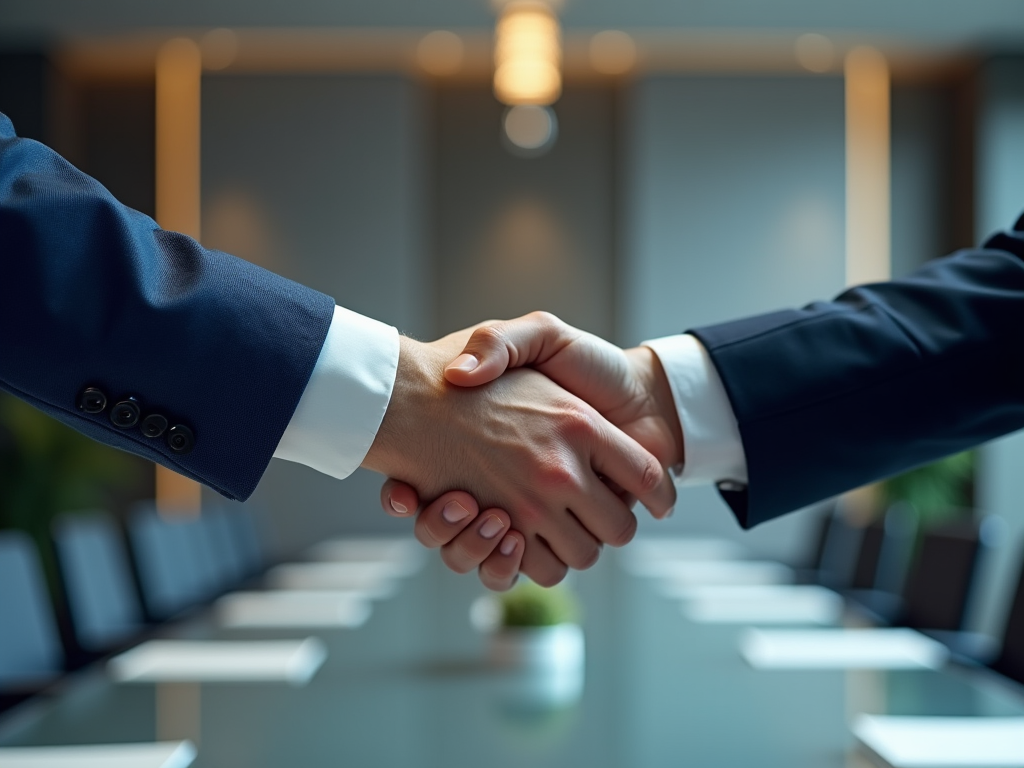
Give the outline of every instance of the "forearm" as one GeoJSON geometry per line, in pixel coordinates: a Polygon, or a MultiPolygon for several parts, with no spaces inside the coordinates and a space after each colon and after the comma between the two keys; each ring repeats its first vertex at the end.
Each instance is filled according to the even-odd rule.
{"type": "Polygon", "coordinates": [[[808,504],[962,450],[1024,427],[1024,347],[1019,336],[1024,325],[1024,242],[1019,232],[997,236],[984,248],[934,262],[907,279],[853,289],[833,301],[692,331],[708,350],[734,410],[747,462],[749,485],[744,489],[734,487],[725,494],[743,526],[750,526],[808,504]]]}
{"type": "Polygon", "coordinates": [[[9,122],[0,115],[0,260],[5,276],[0,282],[0,386],[93,438],[160,462],[233,498],[246,499],[261,477],[304,391],[330,325],[334,300],[229,255],[205,249],[186,236],[161,230],[151,219],[120,204],[100,185],[39,143],[17,139],[9,122]],[[151,413],[165,416],[169,426],[183,425],[195,436],[189,451],[175,451],[168,442],[166,431],[152,438],[141,430],[141,418],[151,413]],[[119,427],[110,419],[114,404],[134,395],[140,411],[140,423],[119,427]],[[108,400],[104,409],[96,412],[81,408],[80,397],[87,386],[99,389],[108,400]]]}

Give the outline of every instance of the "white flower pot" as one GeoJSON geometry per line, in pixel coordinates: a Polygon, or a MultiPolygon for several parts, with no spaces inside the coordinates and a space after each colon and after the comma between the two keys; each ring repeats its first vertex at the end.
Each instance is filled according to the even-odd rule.
{"type": "Polygon", "coordinates": [[[503,690],[506,701],[517,705],[534,706],[562,706],[576,702],[582,694],[584,679],[585,646],[582,628],[576,624],[566,623],[553,626],[529,628],[501,628],[492,635],[489,652],[491,663],[511,673],[505,680],[503,690]]]}
{"type": "Polygon", "coordinates": [[[581,627],[570,622],[557,625],[541,627],[510,627],[498,629],[492,637],[490,645],[490,659],[496,666],[526,669],[577,669],[582,667],[585,655],[584,635],[581,627]]]}

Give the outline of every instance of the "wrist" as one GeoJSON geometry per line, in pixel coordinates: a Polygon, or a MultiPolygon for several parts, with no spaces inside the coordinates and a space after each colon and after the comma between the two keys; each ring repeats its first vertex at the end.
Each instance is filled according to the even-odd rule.
{"type": "Polygon", "coordinates": [[[395,382],[389,403],[374,440],[362,463],[362,467],[376,471],[393,478],[406,478],[415,459],[417,441],[412,438],[416,431],[423,429],[424,416],[432,410],[432,405],[437,402],[438,390],[444,388],[443,371],[444,360],[431,353],[430,346],[401,335],[399,339],[399,356],[395,382]]]}
{"type": "Polygon", "coordinates": [[[656,417],[664,423],[664,430],[670,438],[671,449],[668,457],[661,457],[667,467],[678,467],[684,463],[685,455],[683,432],[671,386],[667,375],[657,354],[650,348],[643,346],[625,350],[626,354],[634,368],[656,417]]]}

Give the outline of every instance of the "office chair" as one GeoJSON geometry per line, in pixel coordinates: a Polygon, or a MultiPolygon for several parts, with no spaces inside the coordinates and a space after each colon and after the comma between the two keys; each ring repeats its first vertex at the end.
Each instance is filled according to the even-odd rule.
{"type": "Polygon", "coordinates": [[[1024,685],[1024,557],[1022,557],[1020,573],[1015,593],[1011,605],[1002,640],[1002,647],[997,657],[990,665],[992,669],[1024,685]]]}
{"type": "Polygon", "coordinates": [[[912,628],[956,632],[962,631],[974,580],[986,550],[997,544],[991,534],[998,526],[999,520],[988,518],[980,521],[972,518],[943,524],[927,532],[922,540],[915,564],[908,577],[903,596],[903,605],[900,619],[901,623],[912,628]]]}
{"type": "Polygon", "coordinates": [[[143,612],[122,536],[117,524],[109,514],[99,511],[60,515],[53,523],[52,530],[76,643],[83,651],[94,654],[112,650],[145,628],[143,612]]]}
{"type": "Polygon", "coordinates": [[[216,577],[212,560],[213,555],[195,516],[161,516],[152,503],[136,506],[129,518],[128,527],[129,537],[147,613],[151,619],[164,620],[192,608],[213,597],[216,591],[216,577]]]}
{"type": "Polygon", "coordinates": [[[837,590],[849,589],[853,582],[865,529],[854,525],[847,520],[841,504],[837,503],[836,507],[831,517],[821,550],[821,555],[818,567],[817,580],[824,586],[837,590]]]}
{"type": "Polygon", "coordinates": [[[34,542],[28,535],[20,531],[10,530],[0,532],[0,674],[0,706],[5,706],[24,696],[37,691],[63,671],[64,654],[50,599],[34,542]]]}

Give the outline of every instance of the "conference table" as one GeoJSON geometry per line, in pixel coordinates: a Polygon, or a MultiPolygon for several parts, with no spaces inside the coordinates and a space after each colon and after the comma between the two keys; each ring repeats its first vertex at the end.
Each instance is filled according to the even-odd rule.
{"type": "Polygon", "coordinates": [[[225,630],[209,610],[160,629],[161,637],[233,639],[320,637],[328,652],[325,663],[305,686],[278,682],[196,683],[116,683],[101,663],[69,677],[47,696],[0,716],[0,746],[117,743],[189,738],[197,747],[196,767],[265,766],[499,767],[586,766],[749,766],[786,768],[871,765],[851,735],[850,722],[858,714],[1021,716],[1024,712],[1024,694],[980,670],[958,667],[899,671],[755,670],[740,656],[737,646],[742,626],[695,624],[685,617],[678,603],[624,569],[620,552],[610,552],[595,568],[570,579],[583,607],[586,654],[584,687],[576,702],[533,700],[508,681],[519,673],[499,670],[487,662],[488,636],[470,622],[471,608],[484,592],[473,577],[450,574],[433,556],[421,571],[402,580],[394,596],[375,601],[371,617],[359,628],[328,630],[225,630]]]}

